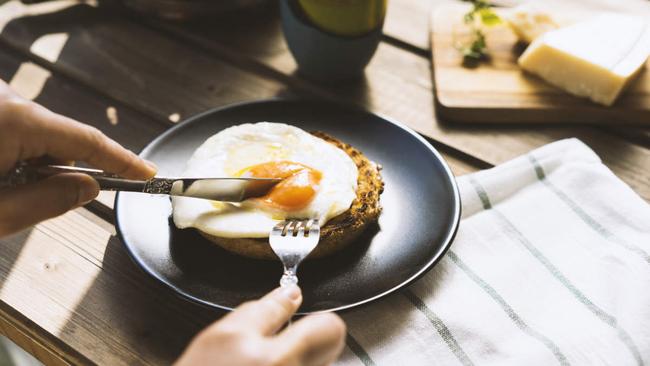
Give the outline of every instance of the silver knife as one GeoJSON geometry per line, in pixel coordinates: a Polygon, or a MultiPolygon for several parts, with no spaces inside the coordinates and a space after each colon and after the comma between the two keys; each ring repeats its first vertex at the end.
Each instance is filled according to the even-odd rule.
{"type": "Polygon", "coordinates": [[[36,182],[50,176],[65,173],[79,173],[86,174],[94,178],[99,184],[101,190],[112,191],[139,192],[143,193],[190,197],[229,202],[240,202],[249,198],[263,196],[282,179],[264,178],[183,178],[155,177],[146,181],[130,180],[99,170],[56,165],[36,166],[20,163],[8,174],[0,177],[0,189],[20,186],[36,182]]]}

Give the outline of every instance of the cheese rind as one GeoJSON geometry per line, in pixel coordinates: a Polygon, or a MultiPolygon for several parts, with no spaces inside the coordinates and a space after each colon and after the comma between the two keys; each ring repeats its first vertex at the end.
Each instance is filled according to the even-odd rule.
{"type": "Polygon", "coordinates": [[[608,106],[613,104],[623,90],[644,66],[650,53],[650,32],[644,19],[632,16],[616,14],[605,14],[571,26],[548,32],[534,41],[517,61],[521,68],[539,76],[546,81],[575,95],[588,98],[595,102],[608,106]]]}

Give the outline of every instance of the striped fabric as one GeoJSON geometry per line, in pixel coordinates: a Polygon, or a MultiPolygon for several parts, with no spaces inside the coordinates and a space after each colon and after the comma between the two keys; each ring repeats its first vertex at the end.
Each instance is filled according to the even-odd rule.
{"type": "Polygon", "coordinates": [[[343,315],[349,327],[348,344],[338,365],[650,365],[650,206],[614,175],[586,145],[574,139],[555,142],[497,167],[459,178],[459,185],[463,202],[463,217],[457,238],[445,258],[423,278],[400,293],[343,315]]]}

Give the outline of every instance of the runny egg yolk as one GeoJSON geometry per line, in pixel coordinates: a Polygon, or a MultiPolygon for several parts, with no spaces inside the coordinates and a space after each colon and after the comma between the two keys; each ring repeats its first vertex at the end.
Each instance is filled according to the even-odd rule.
{"type": "Polygon", "coordinates": [[[321,172],[303,164],[287,161],[273,161],[252,166],[247,168],[242,172],[241,176],[245,177],[262,178],[280,178],[283,180],[276,185],[264,196],[256,199],[271,207],[285,211],[297,211],[307,206],[314,198],[322,176],[321,172]]]}

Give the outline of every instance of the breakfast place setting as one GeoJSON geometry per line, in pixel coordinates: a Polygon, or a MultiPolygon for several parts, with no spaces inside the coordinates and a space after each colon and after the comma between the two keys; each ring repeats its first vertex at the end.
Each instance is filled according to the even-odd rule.
{"type": "Polygon", "coordinates": [[[642,0],[222,0],[3,0],[0,9],[0,365],[314,365],[650,365],[650,80],[646,68],[650,54],[650,4],[642,0]]]}

